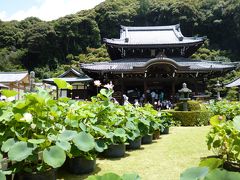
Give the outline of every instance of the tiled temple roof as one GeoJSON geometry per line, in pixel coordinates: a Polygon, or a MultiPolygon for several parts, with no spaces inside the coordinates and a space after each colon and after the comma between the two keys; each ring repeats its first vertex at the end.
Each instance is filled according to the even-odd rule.
{"type": "Polygon", "coordinates": [[[18,82],[22,80],[26,77],[28,76],[28,72],[0,72],[0,83],[5,83],[14,82],[18,82]]]}
{"type": "MultiPolygon", "coordinates": [[[[82,64],[81,67],[84,71],[104,71],[108,72],[123,71],[131,71],[135,69],[136,68],[143,68],[148,66],[150,61],[154,61],[154,64],[159,63],[164,60],[163,58],[163,60],[159,58],[152,59],[148,58],[136,58],[132,59],[131,58],[127,59],[122,59],[109,62],[99,62],[88,64],[82,64]]],[[[179,67],[187,72],[194,71],[214,71],[229,70],[234,69],[236,64],[234,63],[226,63],[213,61],[197,60],[193,60],[186,58],[170,58],[172,59],[164,58],[171,62],[175,64],[179,67]]]]}
{"type": "MultiPolygon", "coordinates": [[[[73,68],[68,69],[66,72],[65,72],[56,78],[59,78],[66,81],[66,82],[71,83],[80,83],[92,81],[93,79],[88,76],[82,72],[73,68]]],[[[54,78],[50,78],[48,79],[44,79],[43,82],[46,83],[50,84],[54,84],[54,78]]]]}
{"type": "Polygon", "coordinates": [[[240,77],[237,79],[236,79],[233,81],[227,84],[226,87],[235,87],[240,86],[240,77]]]}
{"type": "Polygon", "coordinates": [[[155,45],[157,48],[157,45],[165,46],[172,45],[177,45],[182,46],[186,44],[201,44],[206,39],[203,37],[184,37],[181,32],[179,23],[178,25],[164,26],[155,26],[137,27],[133,27],[121,26],[120,35],[120,39],[104,39],[104,42],[108,44],[124,46],[141,45],[155,45]]]}

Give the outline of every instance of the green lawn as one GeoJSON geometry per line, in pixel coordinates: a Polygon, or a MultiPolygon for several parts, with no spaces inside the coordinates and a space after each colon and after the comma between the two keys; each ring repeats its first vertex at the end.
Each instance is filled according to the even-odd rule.
{"type": "MultiPolygon", "coordinates": [[[[206,141],[206,135],[209,130],[209,127],[174,127],[170,129],[170,135],[162,135],[160,139],[149,145],[143,145],[141,150],[127,151],[126,157],[119,159],[97,159],[97,168],[95,173],[100,175],[109,172],[114,172],[121,175],[122,174],[130,172],[135,172],[139,174],[143,180],[178,180],[181,172],[185,170],[186,168],[198,165],[200,158],[213,154],[207,150],[206,141]]],[[[67,174],[66,172],[62,172],[58,175],[60,179],[69,180],[75,180],[84,179],[88,176],[78,176],[67,174]]]]}

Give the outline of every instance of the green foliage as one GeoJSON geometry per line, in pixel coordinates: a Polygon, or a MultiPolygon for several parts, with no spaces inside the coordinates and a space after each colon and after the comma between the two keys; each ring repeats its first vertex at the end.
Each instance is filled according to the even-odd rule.
{"type": "Polygon", "coordinates": [[[226,116],[227,119],[233,119],[235,116],[240,115],[240,103],[238,102],[229,102],[225,100],[226,101],[219,101],[214,103],[214,102],[210,104],[210,109],[214,115],[222,115],[226,116]]]}
{"type": "Polygon", "coordinates": [[[201,160],[201,162],[199,164],[200,167],[208,167],[210,171],[211,170],[215,169],[219,167],[223,164],[223,161],[221,159],[217,158],[208,158],[201,160]]]}
{"type": "Polygon", "coordinates": [[[207,111],[166,111],[171,114],[172,114],[172,116],[174,123],[179,124],[183,126],[195,126],[208,125],[210,117],[211,117],[211,112],[207,111]]]}
{"type": "Polygon", "coordinates": [[[0,172],[0,179],[2,180],[6,180],[6,178],[5,174],[1,171],[0,172]]]}
{"type": "Polygon", "coordinates": [[[208,168],[206,167],[192,167],[194,168],[190,168],[184,171],[181,175],[180,180],[185,180],[202,179],[206,176],[208,172],[208,168]]]}
{"type": "Polygon", "coordinates": [[[184,35],[188,36],[192,36],[197,34],[208,37],[209,41],[204,47],[199,49],[192,57],[196,59],[203,59],[219,61],[239,60],[239,49],[240,31],[238,26],[240,18],[239,12],[240,6],[239,0],[228,1],[220,0],[205,1],[195,0],[186,0],[182,1],[176,0],[115,0],[113,1],[107,0],[93,9],[66,16],[50,22],[41,21],[40,19],[32,17],[26,19],[22,21],[1,22],[0,31],[0,70],[5,71],[14,71],[26,68],[30,70],[36,69],[38,78],[47,78],[64,69],[62,65],[66,66],[75,65],[79,62],[105,61],[109,59],[105,48],[100,47],[102,38],[114,38],[119,36],[119,29],[120,25],[138,26],[151,25],[167,25],[180,23],[184,35]],[[45,73],[49,71],[56,71],[53,73],[45,73]]]}
{"type": "MultiPolygon", "coordinates": [[[[188,100],[190,101],[187,101],[188,109],[188,111],[194,111],[205,110],[204,106],[201,102],[192,100],[188,100]]],[[[177,103],[177,106],[175,108],[176,111],[183,111],[183,102],[179,102],[181,103],[177,103]]]]}
{"type": "Polygon", "coordinates": [[[162,111],[160,115],[161,123],[162,127],[161,128],[162,132],[164,128],[167,128],[173,125],[173,118],[171,113],[166,112],[162,111]]]}
{"type": "Polygon", "coordinates": [[[240,134],[240,127],[239,129],[240,120],[239,116],[237,116],[231,121],[227,121],[224,117],[215,115],[211,118],[210,122],[212,126],[212,127],[207,137],[207,141],[208,149],[212,149],[217,155],[223,159],[223,162],[227,161],[228,162],[240,163],[240,142],[239,144],[240,138],[239,140],[240,134]]]}
{"type": "Polygon", "coordinates": [[[233,87],[229,89],[228,90],[227,94],[226,99],[230,101],[234,101],[238,100],[238,98],[239,92],[237,91],[239,91],[238,88],[239,87],[233,87]]]}
{"type": "Polygon", "coordinates": [[[195,179],[208,180],[216,180],[214,179],[223,180],[227,180],[225,179],[231,180],[235,180],[240,178],[240,173],[236,172],[234,172],[218,169],[210,170],[206,167],[195,167],[185,170],[181,175],[180,180],[191,180],[195,179]]]}
{"type": "Polygon", "coordinates": [[[45,162],[54,168],[61,167],[65,161],[66,159],[66,155],[63,149],[57,146],[53,146],[47,149],[44,149],[43,154],[43,158],[44,162],[45,162]]]}
{"type": "Polygon", "coordinates": [[[56,78],[55,77],[54,82],[57,86],[59,89],[68,89],[72,90],[72,86],[68,83],[65,81],[61,79],[56,78]]]}
{"type": "Polygon", "coordinates": [[[209,46],[209,42],[207,41],[206,41],[203,46],[196,51],[191,57],[191,58],[198,60],[205,60],[218,61],[227,62],[232,61],[229,59],[234,58],[231,56],[231,52],[229,52],[225,50],[215,50],[210,48],[209,46]]]}
{"type": "Polygon", "coordinates": [[[7,97],[13,97],[17,95],[19,93],[13,90],[1,90],[1,92],[0,90],[1,94],[7,97]]]}
{"type": "Polygon", "coordinates": [[[131,173],[133,174],[125,174],[122,176],[120,176],[114,173],[107,173],[103,175],[102,176],[96,175],[91,176],[86,179],[89,180],[139,180],[142,179],[138,176],[140,175],[135,174],[131,173]]]}
{"type": "Polygon", "coordinates": [[[22,62],[22,59],[26,56],[27,50],[25,49],[7,48],[0,48],[0,71],[8,71],[12,72],[22,70],[24,69],[22,62]]]}
{"type": "MultiPolygon", "coordinates": [[[[86,53],[82,54],[80,54],[80,55],[76,57],[77,63],[82,63],[93,62],[108,61],[110,60],[107,50],[105,46],[101,46],[100,48],[89,48],[89,46],[86,50],[86,53]]],[[[76,63],[74,60],[73,63],[76,63]]]]}
{"type": "MultiPolygon", "coordinates": [[[[52,99],[52,98],[46,90],[39,89],[38,92],[30,93],[25,94],[23,99],[15,102],[0,102],[0,126],[2,130],[0,135],[1,151],[5,153],[10,161],[14,161],[14,165],[9,168],[15,172],[21,171],[32,172],[44,171],[50,167],[55,168],[60,167],[65,161],[67,155],[73,157],[70,150],[77,146],[78,156],[81,154],[88,153],[95,148],[95,140],[91,135],[86,132],[81,132],[80,128],[73,128],[69,131],[65,130],[66,125],[65,120],[66,116],[69,111],[68,107],[70,107],[71,101],[67,99],[60,99],[57,101],[52,99]]],[[[58,84],[62,87],[68,86],[65,82],[59,81],[58,84]]]]}

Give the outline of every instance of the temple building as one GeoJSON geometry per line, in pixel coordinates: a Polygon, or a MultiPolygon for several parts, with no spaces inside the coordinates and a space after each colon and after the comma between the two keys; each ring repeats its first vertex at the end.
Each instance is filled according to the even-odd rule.
{"type": "Polygon", "coordinates": [[[130,27],[121,26],[119,39],[104,39],[110,57],[112,61],[108,62],[100,62],[85,64],[81,64],[81,70],[94,80],[99,80],[105,83],[112,81],[115,90],[114,97],[121,102],[124,93],[129,97],[131,101],[136,98],[145,97],[152,92],[164,94],[164,98],[174,101],[177,97],[177,90],[182,88],[182,83],[187,83],[188,87],[193,91],[192,95],[197,95],[204,94],[206,86],[206,82],[208,78],[221,76],[226,73],[236,68],[236,63],[229,63],[201,60],[193,60],[190,58],[204,42],[206,38],[204,37],[184,37],[180,30],[180,26],[178,25],[164,26],[130,27]]]}
{"type": "Polygon", "coordinates": [[[55,86],[56,86],[56,98],[63,97],[68,97],[72,99],[86,99],[90,97],[88,95],[90,91],[89,88],[88,90],[89,84],[92,80],[92,79],[80,71],[76,69],[72,68],[69,68],[67,71],[55,78],[57,78],[63,80],[70,84],[73,88],[72,90],[64,89],[58,89],[57,85],[54,82],[54,78],[44,79],[43,78],[43,83],[49,84],[55,86]]]}
{"type": "Polygon", "coordinates": [[[18,92],[18,95],[15,97],[10,98],[10,99],[14,100],[13,99],[17,100],[21,99],[23,93],[27,91],[29,91],[30,77],[28,73],[29,72],[0,72],[0,89],[4,88],[7,89],[14,90],[18,92]]]}

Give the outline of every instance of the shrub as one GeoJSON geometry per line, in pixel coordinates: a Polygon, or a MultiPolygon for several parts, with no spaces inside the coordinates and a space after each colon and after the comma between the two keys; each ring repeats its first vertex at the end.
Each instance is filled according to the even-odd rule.
{"type": "Polygon", "coordinates": [[[208,148],[209,150],[213,150],[217,155],[218,156],[222,158],[223,162],[228,162],[231,164],[236,164],[233,166],[240,168],[240,145],[239,141],[240,133],[240,116],[238,116],[234,117],[231,121],[227,121],[225,116],[222,116],[216,115],[211,118],[210,123],[212,126],[210,131],[207,136],[207,142],[208,148]]]}
{"type": "Polygon", "coordinates": [[[233,87],[229,89],[227,93],[226,99],[231,101],[235,101],[238,100],[238,87],[233,87]]]}
{"type": "Polygon", "coordinates": [[[215,103],[211,103],[210,105],[210,109],[214,115],[222,115],[226,116],[227,119],[230,120],[234,118],[236,116],[240,115],[240,102],[231,102],[224,100],[223,101],[219,101],[215,103]]]}
{"type": "MultiPolygon", "coordinates": [[[[189,100],[188,102],[187,100],[188,107],[188,111],[195,111],[202,110],[202,108],[205,108],[204,105],[201,104],[201,102],[193,100],[189,100]]],[[[175,108],[176,111],[183,111],[183,102],[179,102],[181,103],[177,103],[177,106],[175,108]]]]}
{"type": "Polygon", "coordinates": [[[179,124],[183,126],[196,126],[207,125],[209,124],[209,120],[211,116],[211,112],[207,111],[167,111],[172,114],[173,120],[175,124],[179,124]]]}

